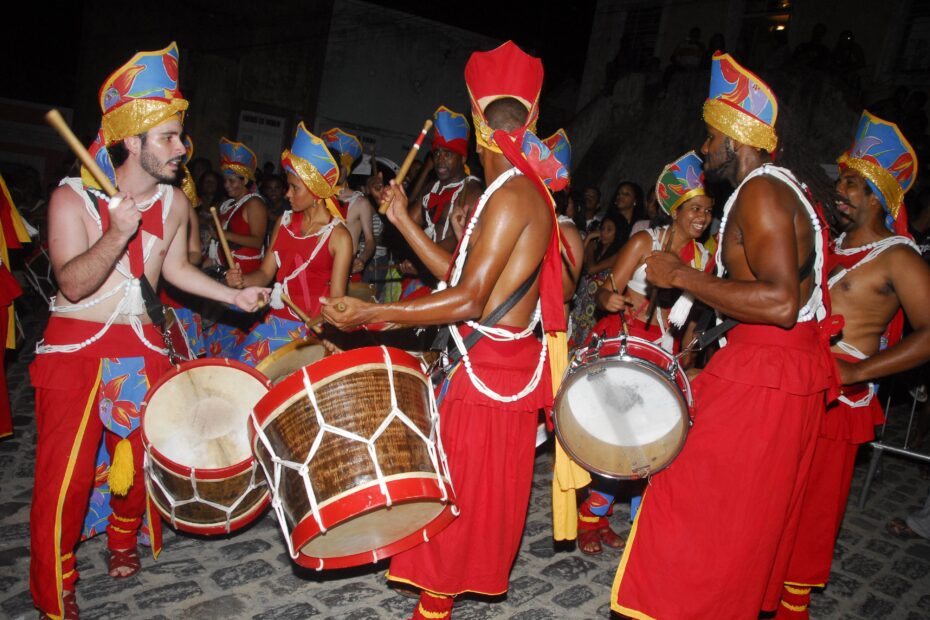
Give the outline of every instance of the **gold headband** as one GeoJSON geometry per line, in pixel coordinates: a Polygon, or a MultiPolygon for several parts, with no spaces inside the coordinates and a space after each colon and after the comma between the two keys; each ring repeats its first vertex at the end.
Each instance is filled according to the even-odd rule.
{"type": "Polygon", "coordinates": [[[703,117],[706,123],[730,137],[744,144],[763,149],[773,154],[777,146],[777,136],[773,127],[735,107],[716,99],[708,99],[703,105],[703,117]]]}
{"type": "Polygon", "coordinates": [[[295,172],[311,193],[315,196],[322,199],[328,198],[332,196],[336,193],[336,189],[328,183],[318,169],[302,158],[293,154],[288,148],[282,154],[282,159],[286,159],[293,167],[295,172]]]}
{"type": "Polygon", "coordinates": [[[107,147],[130,136],[142,134],[164,122],[174,115],[181,114],[188,108],[188,101],[181,99],[174,99],[167,101],[152,99],[134,99],[112,110],[104,115],[102,119],[102,127],[107,147]]]}
{"type": "Polygon", "coordinates": [[[883,167],[867,160],[847,157],[841,159],[839,163],[857,172],[870,182],[874,184],[885,200],[885,206],[896,221],[904,196],[904,192],[897,180],[883,167]]]}
{"type": "MultiPolygon", "coordinates": [[[[707,196],[706,192],[703,187],[698,187],[687,192],[676,201],[667,212],[670,215],[674,215],[678,208],[687,201],[694,197],[702,195],[707,196]]],[[[661,202],[659,202],[660,208],[661,206],[661,202]]]]}
{"type": "Polygon", "coordinates": [[[234,173],[238,176],[243,177],[253,182],[255,181],[255,171],[249,167],[239,163],[234,162],[232,163],[228,163],[221,166],[224,171],[228,170],[234,173]]]}

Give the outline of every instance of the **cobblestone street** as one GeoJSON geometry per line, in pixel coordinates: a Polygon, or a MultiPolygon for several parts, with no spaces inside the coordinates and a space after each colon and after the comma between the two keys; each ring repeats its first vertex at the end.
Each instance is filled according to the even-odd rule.
{"type": "MultiPolygon", "coordinates": [[[[105,542],[100,536],[78,547],[78,602],[84,619],[294,619],[304,618],[391,619],[408,617],[415,602],[388,587],[383,577],[388,563],[324,573],[300,569],[289,560],[282,535],[271,512],[266,512],[255,524],[231,536],[195,537],[165,529],[165,549],[157,562],[144,553],[142,572],[121,582],[106,575],[105,542]]],[[[863,511],[856,507],[868,460],[862,453],[836,553],[831,581],[826,591],[813,596],[812,618],[886,618],[907,620],[930,619],[930,540],[902,541],[887,534],[884,526],[891,517],[904,516],[924,503],[930,482],[920,478],[917,462],[887,455],[863,511]]],[[[511,577],[509,594],[497,601],[467,600],[457,604],[454,617],[459,620],[510,618],[530,620],[609,618],[609,591],[621,552],[606,548],[600,556],[584,556],[571,545],[555,546],[551,538],[549,487],[552,458],[550,441],[538,454],[532,499],[521,549],[511,577]]],[[[16,436],[0,442],[0,618],[35,618],[28,587],[29,545],[29,509],[33,483],[34,450],[33,395],[26,371],[44,310],[31,300],[19,310],[34,317],[27,320],[27,340],[8,370],[16,436]]],[[[628,532],[628,504],[622,504],[612,518],[617,532],[628,532]]]]}

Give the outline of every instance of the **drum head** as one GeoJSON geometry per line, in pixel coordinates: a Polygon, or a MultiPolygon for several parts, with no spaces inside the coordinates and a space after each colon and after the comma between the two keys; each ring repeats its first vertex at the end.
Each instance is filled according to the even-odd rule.
{"type": "Polygon", "coordinates": [[[278,349],[264,359],[255,368],[267,377],[274,385],[295,371],[321,359],[326,355],[326,351],[317,338],[309,337],[294,341],[278,349]]]}
{"type": "Polygon", "coordinates": [[[665,467],[680,451],[687,431],[688,407],[680,389],[659,367],[647,361],[622,358],[606,358],[589,363],[570,375],[560,390],[554,407],[556,431],[563,446],[570,456],[589,470],[615,478],[634,479],[644,477],[665,467]]]}
{"type": "Polygon", "coordinates": [[[268,391],[263,381],[248,370],[214,360],[200,360],[182,365],[153,387],[148,394],[143,420],[143,430],[147,443],[161,455],[175,463],[195,469],[221,469],[252,459],[248,435],[248,421],[252,408],[268,391]]]}

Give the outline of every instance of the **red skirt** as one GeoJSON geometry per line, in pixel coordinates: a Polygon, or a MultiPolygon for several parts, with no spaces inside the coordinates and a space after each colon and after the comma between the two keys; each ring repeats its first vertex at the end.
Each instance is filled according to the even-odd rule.
{"type": "MultiPolygon", "coordinates": [[[[823,587],[829,579],[835,543],[845,512],[859,446],[874,439],[874,427],[884,422],[884,412],[875,394],[866,406],[854,407],[837,400],[828,406],[816,447],[803,502],[803,509],[797,537],[785,580],[788,584],[823,587]]],[[[843,386],[841,393],[854,403],[868,393],[868,386],[863,383],[852,386],[843,386]]],[[[835,356],[851,362],[860,361],[846,355],[835,356]]]]}
{"type": "MultiPolygon", "coordinates": [[[[524,525],[532,483],[538,410],[551,406],[552,395],[548,369],[544,369],[540,384],[528,395],[515,403],[500,403],[478,392],[461,363],[451,377],[440,406],[440,434],[447,458],[460,516],[430,541],[393,557],[387,578],[438,593],[452,595],[468,591],[492,595],[506,593],[510,570],[518,549],[524,525]]],[[[488,386],[502,395],[514,394],[527,384],[538,362],[540,343],[532,337],[512,342],[495,342],[485,337],[469,352],[474,373],[488,386]]]]}
{"type": "Polygon", "coordinates": [[[800,516],[800,504],[824,410],[825,393],[831,383],[834,368],[817,326],[805,322],[788,331],[771,326],[739,325],[730,332],[729,341],[692,385],[694,397],[693,426],[682,452],[669,468],[652,477],[632,530],[614,582],[611,605],[615,611],[636,618],[755,618],[764,606],[768,590],[775,584],[776,603],[800,516]]]}

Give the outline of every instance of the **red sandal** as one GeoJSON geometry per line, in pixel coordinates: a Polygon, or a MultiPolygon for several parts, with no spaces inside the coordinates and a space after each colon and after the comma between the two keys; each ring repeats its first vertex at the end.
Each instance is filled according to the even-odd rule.
{"type": "Polygon", "coordinates": [[[599,522],[597,531],[600,541],[605,545],[614,549],[623,549],[626,544],[626,539],[614,532],[611,528],[607,519],[602,517],[599,522]]]}
{"type": "Polygon", "coordinates": [[[601,541],[599,531],[594,528],[589,530],[579,530],[577,537],[577,548],[583,553],[587,555],[596,555],[602,553],[601,541]]]}
{"type": "Polygon", "coordinates": [[[128,549],[109,549],[108,571],[110,576],[116,579],[124,579],[135,575],[141,568],[141,562],[138,551],[138,548],[135,546],[128,549]],[[129,572],[123,572],[123,569],[129,569],[129,572]]]}
{"type": "MultiPolygon", "coordinates": [[[[74,591],[66,589],[62,591],[62,620],[79,620],[79,612],[74,591]]],[[[40,620],[51,620],[54,616],[46,612],[41,612],[39,616],[40,620]]]]}

